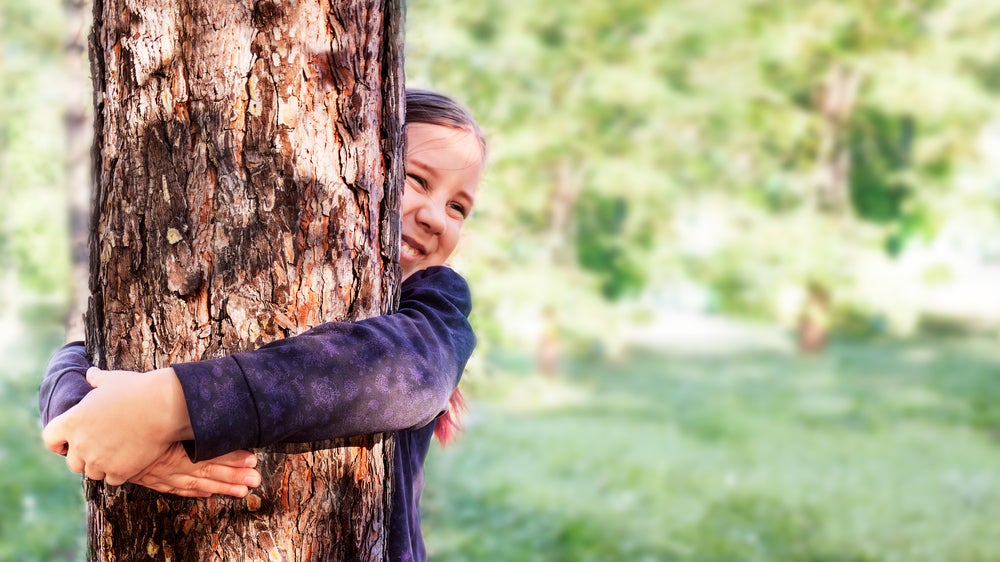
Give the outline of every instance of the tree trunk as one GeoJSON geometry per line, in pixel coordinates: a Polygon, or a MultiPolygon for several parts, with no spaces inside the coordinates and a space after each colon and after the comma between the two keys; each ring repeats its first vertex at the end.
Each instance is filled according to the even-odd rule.
{"type": "MultiPolygon", "coordinates": [[[[231,2],[204,0],[96,0],[90,58],[95,90],[95,191],[91,240],[91,298],[87,315],[87,351],[100,367],[148,370],[178,362],[227,355],[334,320],[353,320],[389,311],[398,293],[398,190],[403,178],[401,7],[397,1],[334,0],[231,2]]],[[[116,489],[88,480],[85,488],[92,560],[380,560],[385,558],[393,444],[387,434],[336,442],[279,446],[258,452],[264,483],[247,498],[181,499],[127,484],[116,489]]]]}
{"type": "Polygon", "coordinates": [[[828,73],[814,94],[814,103],[822,118],[822,125],[819,145],[816,199],[816,207],[821,211],[840,216],[846,215],[851,209],[850,187],[849,183],[850,171],[850,153],[847,138],[848,123],[855,104],[862,77],[859,71],[843,65],[836,65],[828,73]]]}

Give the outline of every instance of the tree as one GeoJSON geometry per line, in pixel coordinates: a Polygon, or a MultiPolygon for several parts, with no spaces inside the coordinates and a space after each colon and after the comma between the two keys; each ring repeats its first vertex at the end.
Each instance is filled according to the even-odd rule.
{"type": "MultiPolygon", "coordinates": [[[[333,320],[352,320],[389,311],[398,289],[398,224],[396,192],[403,179],[401,8],[399,2],[237,2],[158,0],[137,4],[120,0],[95,1],[91,53],[95,115],[95,191],[91,239],[91,298],[86,319],[88,351],[98,366],[144,371],[177,362],[227,355],[333,320]]],[[[374,560],[384,558],[391,483],[392,440],[388,434],[336,442],[278,446],[258,452],[264,483],[246,499],[191,500],[166,496],[129,484],[117,488],[86,482],[91,557],[102,560],[169,559],[200,560],[374,560]]]]}

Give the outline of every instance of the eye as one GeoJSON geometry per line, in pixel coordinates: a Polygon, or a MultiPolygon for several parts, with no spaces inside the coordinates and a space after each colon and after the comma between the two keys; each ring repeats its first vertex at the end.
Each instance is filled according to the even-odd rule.
{"type": "Polygon", "coordinates": [[[456,202],[449,203],[449,208],[457,213],[462,219],[467,218],[468,214],[468,210],[463,204],[456,202]]]}
{"type": "Polygon", "coordinates": [[[413,174],[407,174],[406,177],[408,181],[412,182],[415,186],[419,187],[422,191],[426,191],[428,186],[426,180],[420,176],[413,174]]]}

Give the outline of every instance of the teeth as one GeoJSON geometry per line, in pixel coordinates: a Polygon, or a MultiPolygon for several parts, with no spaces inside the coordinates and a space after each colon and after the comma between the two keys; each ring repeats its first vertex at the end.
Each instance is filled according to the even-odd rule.
{"type": "Polygon", "coordinates": [[[401,244],[401,256],[405,256],[413,259],[418,258],[422,255],[417,249],[411,246],[404,241],[401,244]]]}

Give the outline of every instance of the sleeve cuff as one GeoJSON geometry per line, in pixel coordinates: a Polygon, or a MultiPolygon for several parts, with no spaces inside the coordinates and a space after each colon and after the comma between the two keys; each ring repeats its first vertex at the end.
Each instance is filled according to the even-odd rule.
{"type": "Polygon", "coordinates": [[[195,440],[183,443],[192,463],[209,459],[237,450],[257,447],[260,440],[259,420],[253,395],[238,362],[232,357],[220,358],[172,365],[182,386],[195,440]]]}
{"type": "Polygon", "coordinates": [[[90,365],[82,342],[73,342],[62,347],[53,354],[39,388],[39,408],[42,424],[46,425],[55,417],[75,406],[92,388],[86,380],[86,372],[90,365]]]}

